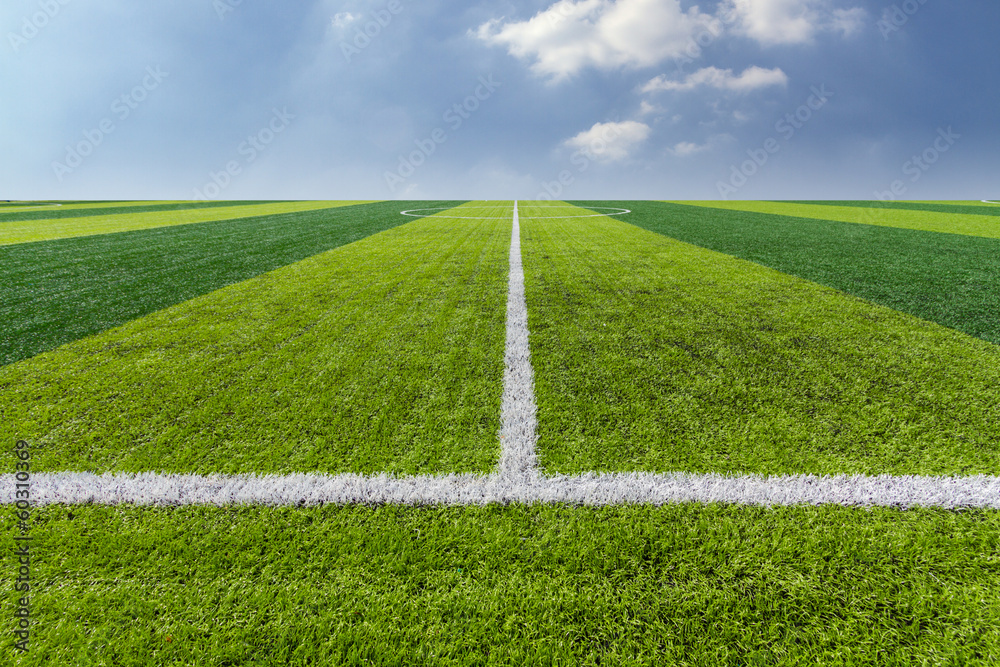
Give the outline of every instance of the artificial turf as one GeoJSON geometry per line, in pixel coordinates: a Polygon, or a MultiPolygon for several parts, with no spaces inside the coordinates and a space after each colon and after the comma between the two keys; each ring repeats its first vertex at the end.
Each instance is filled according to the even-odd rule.
{"type": "Polygon", "coordinates": [[[119,327],[0,369],[0,430],[37,446],[35,464],[39,470],[211,473],[357,472],[410,474],[464,472],[487,473],[496,465],[505,337],[506,297],[511,220],[509,204],[498,204],[498,217],[484,220],[414,219],[406,224],[146,316],[119,327]]]}
{"type": "Polygon", "coordinates": [[[211,208],[284,203],[279,201],[224,201],[187,201],[114,203],[106,202],[107,206],[103,206],[80,202],[75,202],[76,205],[63,205],[56,207],[44,207],[39,210],[27,210],[14,212],[0,211],[0,224],[7,222],[50,220],[118,214],[138,214],[154,212],[165,212],[211,208]]]}
{"type": "MultiPolygon", "coordinates": [[[[9,665],[145,666],[150,664],[222,667],[226,665],[713,665],[992,665],[1000,663],[1000,512],[990,511],[852,509],[835,506],[767,508],[686,504],[593,508],[534,506],[449,507],[331,506],[297,508],[223,507],[48,506],[32,512],[31,651],[16,655],[9,639],[2,650],[9,665]]],[[[13,549],[14,513],[2,513],[4,553],[13,549]]],[[[7,609],[15,608],[12,586],[3,587],[7,609]]]]}
{"type": "MultiPolygon", "coordinates": [[[[1000,512],[796,507],[769,508],[687,504],[658,507],[225,507],[47,506],[33,509],[31,652],[2,648],[9,665],[133,665],[524,664],[643,665],[987,665],[1000,663],[1000,512]]],[[[0,371],[0,431],[32,440],[35,469],[223,471],[483,471],[495,462],[511,206],[497,203],[494,221],[427,219],[394,228],[399,209],[446,205],[414,202],[354,207],[373,214],[346,229],[344,217],[276,216],[267,225],[204,223],[195,235],[166,229],[60,241],[35,255],[0,249],[4,307],[20,294],[22,326],[35,302],[55,313],[61,279],[67,304],[97,300],[82,316],[128,306],[131,297],[153,310],[192,300],[0,371]],[[285,267],[311,255],[379,231],[385,233],[285,267]],[[207,291],[272,270],[258,278],[207,295],[207,291]],[[114,288],[99,289],[102,265],[114,288]]],[[[727,419],[766,439],[798,426],[815,435],[804,452],[775,439],[776,470],[973,472],[996,469],[998,357],[993,346],[816,285],[636,229],[625,222],[689,234],[769,261],[808,264],[808,245],[789,228],[803,220],[750,221],[737,230],[727,215],[663,215],[659,204],[627,203],[637,213],[620,219],[540,220],[537,216],[579,211],[520,204],[532,352],[545,447],[558,399],[589,421],[583,436],[636,437],[664,405],[670,422],[706,433],[727,419]],[[873,438],[873,447],[851,448],[858,432],[873,438]],[[708,401],[708,418],[690,417],[699,400],[708,401]]],[[[861,284],[903,284],[891,251],[943,249],[966,278],[988,254],[984,247],[896,243],[880,256],[870,236],[848,241],[813,227],[822,250],[835,252],[821,277],[845,271],[861,284]]],[[[637,469],[667,459],[605,453],[592,468],[637,469]]],[[[17,529],[13,511],[4,511],[0,547],[10,555],[17,529]]],[[[709,446],[704,470],[746,469],[709,446]]],[[[585,439],[562,439],[568,458],[593,456],[585,439]]],[[[3,578],[8,609],[15,608],[12,556],[3,578]]],[[[66,305],[61,326],[74,322],[66,305]]],[[[0,459],[13,472],[9,449],[0,459]]]]}
{"type": "Polygon", "coordinates": [[[779,215],[794,219],[816,219],[839,222],[893,227],[921,231],[977,236],[995,239],[1000,238],[1000,222],[993,213],[986,215],[973,215],[971,207],[954,207],[948,212],[881,207],[816,205],[799,203],[759,201],[702,201],[698,202],[675,202],[679,204],[717,209],[779,215]]]}
{"type": "Polygon", "coordinates": [[[336,208],[369,202],[354,201],[326,202],[299,202],[258,203],[246,205],[172,209],[134,213],[115,212],[108,214],[84,216],[53,220],[47,219],[0,223],[0,246],[163,227],[235,219],[336,208]]]}
{"type": "Polygon", "coordinates": [[[783,201],[777,203],[784,203],[819,206],[854,207],[873,209],[885,209],[919,211],[927,211],[946,214],[964,214],[994,216],[1000,216],[1000,206],[977,202],[894,201],[856,201],[852,200],[818,201],[783,201]]]}
{"type": "Polygon", "coordinates": [[[872,225],[857,224],[670,203],[624,201],[620,202],[590,202],[602,206],[621,206],[634,210],[622,221],[672,238],[770,267],[878,303],[995,343],[1000,342],[1000,239],[872,225]]]}
{"type": "MultiPolygon", "coordinates": [[[[1000,348],[952,330],[780,272],[658,235],[624,222],[657,217],[545,218],[558,214],[586,213],[577,207],[521,205],[522,248],[539,424],[538,457],[544,471],[576,475],[590,470],[783,474],[1000,474],[1000,348]]],[[[760,244],[751,227],[740,238],[751,248],[760,244]]]]}
{"type": "Polygon", "coordinates": [[[165,203],[165,201],[145,201],[147,202],[133,201],[95,200],[35,200],[33,201],[6,201],[0,202],[0,208],[5,212],[20,209],[28,210],[33,208],[44,207],[63,207],[84,208],[101,206],[106,205],[134,205],[148,203],[165,203]]]}
{"type": "MultiPolygon", "coordinates": [[[[0,247],[0,320],[5,324],[0,334],[0,367],[209,292],[413,220],[398,213],[407,207],[413,208],[425,202],[385,202],[330,209],[182,225],[0,247]]],[[[427,205],[451,206],[460,202],[426,202],[427,205]]]]}

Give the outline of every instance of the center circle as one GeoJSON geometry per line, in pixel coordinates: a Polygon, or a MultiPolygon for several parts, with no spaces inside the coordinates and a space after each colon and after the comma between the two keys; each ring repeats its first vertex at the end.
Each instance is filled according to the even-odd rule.
{"type": "MultiPolygon", "coordinates": [[[[607,213],[594,213],[583,215],[561,216],[537,216],[527,215],[523,217],[531,219],[563,219],[584,218],[617,215],[622,215],[632,212],[628,209],[613,207],[592,207],[592,209],[604,209],[615,212],[607,213]]],[[[428,217],[435,214],[430,213],[426,214],[416,213],[420,211],[437,211],[450,210],[455,207],[443,207],[439,208],[426,208],[412,209],[400,212],[401,215],[405,215],[413,217],[428,217]]],[[[439,218],[458,219],[493,219],[497,216],[461,216],[435,215],[439,218]]],[[[460,210],[495,210],[495,207],[467,207],[460,210]]]]}

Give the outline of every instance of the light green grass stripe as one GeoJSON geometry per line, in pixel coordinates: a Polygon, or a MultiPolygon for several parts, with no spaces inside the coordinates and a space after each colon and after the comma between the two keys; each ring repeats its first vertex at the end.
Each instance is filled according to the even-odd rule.
{"type": "Polygon", "coordinates": [[[176,201],[170,200],[149,200],[145,201],[125,201],[110,203],[106,202],[84,203],[71,203],[45,204],[31,204],[3,206],[0,210],[0,215],[25,211],[34,212],[46,210],[58,211],[63,210],[84,210],[96,208],[128,207],[138,205],[149,205],[173,203],[180,203],[180,200],[176,201]]]}
{"type": "MultiPolygon", "coordinates": [[[[15,658],[10,635],[3,649],[11,665],[282,665],[712,665],[995,665],[1000,657],[1000,512],[922,510],[674,505],[665,507],[565,508],[558,507],[416,508],[383,507],[221,508],[50,507],[33,511],[31,652],[15,658]]],[[[13,554],[14,512],[4,512],[0,524],[3,553],[13,554]]],[[[17,594],[8,582],[2,599],[12,618],[17,594]]]]}
{"type": "Polygon", "coordinates": [[[108,331],[0,369],[0,429],[38,444],[38,470],[150,471],[197,473],[326,472],[390,473],[488,472],[496,465],[505,337],[505,311],[511,205],[497,204],[498,218],[472,221],[420,219],[153,314],[108,331]]]}
{"type": "MultiPolygon", "coordinates": [[[[947,205],[981,207],[987,204],[982,200],[911,200],[917,204],[926,204],[947,205]]],[[[1000,197],[994,197],[993,200],[1000,200],[1000,197]]]]}
{"type": "Polygon", "coordinates": [[[521,206],[521,232],[539,425],[538,458],[544,472],[570,474],[601,471],[797,474],[993,475],[1000,471],[1000,347],[774,270],[680,242],[626,224],[628,217],[534,220],[531,215],[548,215],[550,208],[521,206]]]}
{"type": "Polygon", "coordinates": [[[161,227],[267,215],[282,213],[307,211],[366,203],[365,201],[308,201],[169,211],[157,213],[121,214],[63,219],[0,223],[0,245],[8,245],[28,242],[85,236],[161,227]]]}
{"type": "Polygon", "coordinates": [[[739,210],[807,218],[892,227],[993,238],[1000,238],[1000,219],[991,216],[956,214],[952,215],[925,211],[903,210],[887,208],[869,208],[754,201],[676,201],[681,204],[731,210],[739,210]]]}

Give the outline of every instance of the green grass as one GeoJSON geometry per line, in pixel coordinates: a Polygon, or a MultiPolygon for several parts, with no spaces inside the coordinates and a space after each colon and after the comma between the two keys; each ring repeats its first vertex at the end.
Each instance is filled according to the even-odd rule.
{"type": "Polygon", "coordinates": [[[44,206],[50,208],[47,210],[58,210],[62,208],[71,209],[81,209],[117,206],[131,206],[166,203],[166,200],[128,201],[93,200],[42,200],[38,201],[20,201],[0,202],[0,215],[5,216],[9,213],[21,210],[27,211],[36,210],[44,206]]]}
{"type": "MultiPolygon", "coordinates": [[[[643,665],[1000,665],[1000,512],[796,507],[767,508],[693,504],[588,508],[537,505],[417,508],[384,506],[230,507],[49,506],[32,510],[32,652],[16,654],[9,633],[0,661],[13,665],[643,665]]],[[[0,247],[0,311],[8,353],[15,340],[78,341],[0,369],[0,432],[32,440],[33,469],[206,472],[486,472],[496,463],[511,205],[496,202],[491,221],[401,218],[400,209],[450,205],[445,202],[389,202],[338,209],[0,247]]],[[[987,239],[645,202],[621,202],[636,213],[615,219],[531,220],[531,215],[581,214],[580,208],[520,203],[521,228],[544,465],[560,450],[564,469],[687,469],[691,470],[997,472],[999,350],[988,343],[791,276],[662,236],[673,235],[877,295],[906,309],[933,304],[965,327],[984,320],[961,317],[993,303],[970,286],[996,277],[996,242],[987,239]],[[732,449],[719,448],[718,433],[732,437],[732,449]]],[[[0,548],[10,556],[17,530],[13,511],[1,513],[0,548]]],[[[15,607],[12,555],[0,575],[7,610],[15,607]]],[[[8,447],[0,455],[3,471],[15,470],[8,447]]]]}
{"type": "Polygon", "coordinates": [[[714,209],[741,211],[860,224],[893,227],[934,232],[995,238],[1000,238],[1000,223],[993,212],[987,215],[973,215],[968,207],[951,207],[950,211],[887,207],[836,206],[825,204],[809,204],[785,202],[753,201],[688,201],[675,203],[714,209]]]}
{"type": "Polygon", "coordinates": [[[946,214],[967,214],[983,216],[1000,216],[1000,205],[981,203],[983,202],[961,201],[946,202],[920,201],[883,202],[879,201],[790,201],[778,203],[800,204],[815,206],[851,207],[867,208],[875,210],[880,209],[915,211],[927,211],[946,214]]]}
{"type": "Polygon", "coordinates": [[[44,218],[0,223],[0,246],[42,241],[200,223],[231,219],[241,219],[286,213],[303,212],[369,203],[360,201],[322,202],[309,201],[303,202],[258,203],[234,206],[188,206],[166,205],[162,207],[136,207],[136,211],[126,212],[122,209],[103,209],[104,213],[100,214],[89,212],[84,216],[69,216],[59,219],[47,214],[44,218]]]}
{"type": "Polygon", "coordinates": [[[603,206],[622,206],[633,210],[626,221],[650,231],[777,269],[998,344],[1000,339],[1000,243],[998,239],[848,223],[655,202],[591,202],[603,206]]]}
{"type": "MultiPolygon", "coordinates": [[[[996,511],[862,510],[835,507],[750,508],[713,505],[587,509],[559,507],[417,508],[380,507],[220,508],[51,507],[35,510],[31,653],[15,657],[8,638],[3,649],[10,665],[191,665],[219,667],[226,665],[712,665],[991,665],[1000,662],[1000,518],[996,511]]],[[[3,549],[9,554],[13,514],[4,512],[3,549]]],[[[14,607],[10,586],[3,587],[8,610],[14,607]]]]}
{"type": "MultiPolygon", "coordinates": [[[[959,206],[982,206],[985,204],[980,200],[916,200],[909,202],[887,202],[890,203],[905,203],[928,204],[941,204],[959,206]]],[[[997,197],[986,197],[987,200],[997,201],[997,197]]]]}
{"type": "MultiPolygon", "coordinates": [[[[5,324],[0,333],[0,365],[17,361],[195,297],[413,220],[398,212],[425,202],[385,202],[348,207],[194,224],[0,247],[0,320],[5,324]]],[[[426,205],[449,206],[457,202],[430,202],[426,205]]]]}
{"type": "Polygon", "coordinates": [[[505,337],[507,258],[511,229],[509,204],[497,206],[498,219],[478,221],[403,218],[410,223],[194,299],[0,370],[0,431],[31,442],[39,449],[34,462],[39,470],[217,473],[359,472],[370,473],[488,472],[496,465],[505,337]]]}
{"type": "Polygon", "coordinates": [[[239,206],[238,205],[270,204],[283,203],[276,201],[136,201],[134,202],[65,203],[43,205],[47,202],[40,202],[21,207],[0,208],[0,223],[21,221],[50,220],[73,218],[122,213],[138,214],[142,213],[239,206]]]}
{"type": "Polygon", "coordinates": [[[552,215],[553,207],[521,206],[521,229],[539,425],[539,461],[548,472],[573,474],[592,470],[669,471],[780,474],[953,474],[1000,473],[1000,350],[994,345],[798,278],[646,231],[623,222],[634,217],[533,220],[532,215],[552,215]]]}

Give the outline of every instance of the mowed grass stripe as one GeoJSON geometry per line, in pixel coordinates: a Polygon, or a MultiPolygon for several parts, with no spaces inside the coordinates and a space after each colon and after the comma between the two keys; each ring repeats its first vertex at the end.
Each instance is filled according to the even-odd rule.
{"type": "Polygon", "coordinates": [[[295,202],[257,203],[245,205],[231,205],[204,207],[169,207],[159,210],[144,212],[106,214],[53,220],[48,219],[17,222],[0,223],[0,246],[59,239],[216,221],[327,209],[366,203],[362,201],[295,202]]]}
{"type": "MultiPolygon", "coordinates": [[[[16,658],[18,666],[87,664],[146,665],[154,655],[160,663],[219,665],[380,664],[525,665],[529,664],[728,665],[856,664],[860,665],[997,664],[1000,655],[1000,511],[858,510],[837,507],[751,508],[728,506],[675,505],[664,507],[567,508],[557,507],[420,508],[379,507],[243,508],[50,507],[33,510],[31,651],[16,658]]],[[[14,550],[15,514],[3,512],[3,550],[14,550]]],[[[19,594],[7,586],[4,601],[13,609],[19,594]]]]}
{"type": "Polygon", "coordinates": [[[7,222],[61,219],[120,213],[138,213],[175,210],[186,208],[212,208],[221,206],[248,205],[259,203],[277,203],[279,202],[245,201],[240,202],[218,201],[152,201],[81,203],[82,202],[67,203],[58,202],[27,205],[21,207],[0,209],[0,224],[7,222]]]}
{"type": "Polygon", "coordinates": [[[937,212],[935,213],[976,215],[987,216],[1000,216],[1000,206],[988,204],[978,201],[959,201],[949,202],[927,201],[845,201],[783,201],[774,203],[783,203],[816,206],[851,207],[876,210],[881,209],[937,212]]]}
{"type": "Polygon", "coordinates": [[[64,209],[78,209],[83,210],[87,209],[142,205],[148,205],[168,203],[179,203],[179,201],[169,202],[165,200],[129,201],[70,200],[58,201],[47,200],[43,201],[0,202],[0,218],[5,218],[7,214],[23,211],[37,212],[41,210],[56,211],[64,209]]]}
{"type": "Polygon", "coordinates": [[[836,222],[657,202],[592,202],[601,205],[626,205],[634,210],[626,222],[651,231],[789,273],[975,336],[1000,345],[1000,268],[1000,239],[836,222]]]}
{"type": "MultiPolygon", "coordinates": [[[[388,202],[242,219],[227,220],[0,247],[0,320],[5,324],[0,334],[0,365],[12,363],[175,304],[414,220],[398,214],[402,210],[425,202],[388,202]]],[[[458,202],[430,202],[444,207],[458,202]]]]}
{"type": "Polygon", "coordinates": [[[1000,348],[948,329],[783,273],[636,228],[620,219],[534,220],[554,207],[522,205],[520,214],[539,428],[538,459],[545,473],[576,474],[592,470],[742,474],[996,475],[1000,470],[1000,348]]]}
{"type": "Polygon", "coordinates": [[[946,212],[883,207],[877,208],[820,205],[762,201],[687,201],[670,203],[714,209],[776,215],[805,219],[816,219],[847,223],[892,227],[950,234],[975,236],[995,239],[1000,238],[1000,220],[994,215],[974,215],[961,211],[946,212]]]}
{"type": "Polygon", "coordinates": [[[500,217],[456,225],[454,221],[424,218],[322,254],[158,312],[125,325],[0,370],[0,429],[34,443],[36,470],[200,473],[379,472],[399,473],[488,472],[496,465],[503,368],[507,257],[511,231],[510,204],[497,206],[500,217]]]}

